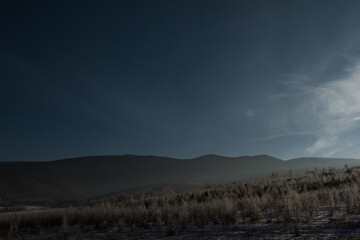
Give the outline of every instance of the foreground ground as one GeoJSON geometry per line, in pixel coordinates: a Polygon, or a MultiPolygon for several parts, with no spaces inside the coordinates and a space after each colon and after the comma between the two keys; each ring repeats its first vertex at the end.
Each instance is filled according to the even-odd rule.
{"type": "Polygon", "coordinates": [[[39,232],[35,232],[31,229],[21,229],[16,235],[8,234],[9,232],[2,232],[2,237],[6,239],[160,239],[223,239],[320,239],[360,239],[360,218],[343,216],[342,211],[339,210],[330,220],[327,215],[327,209],[320,209],[312,222],[301,224],[296,231],[296,225],[280,221],[276,218],[271,217],[272,213],[268,213],[263,219],[256,223],[251,222],[250,219],[244,219],[238,215],[238,221],[232,225],[208,224],[201,228],[195,225],[190,225],[185,229],[181,229],[170,233],[167,228],[163,226],[153,226],[137,228],[132,228],[122,224],[115,225],[105,230],[97,227],[93,225],[84,227],[76,226],[70,226],[66,229],[54,227],[45,229],[39,229],[39,232]]]}

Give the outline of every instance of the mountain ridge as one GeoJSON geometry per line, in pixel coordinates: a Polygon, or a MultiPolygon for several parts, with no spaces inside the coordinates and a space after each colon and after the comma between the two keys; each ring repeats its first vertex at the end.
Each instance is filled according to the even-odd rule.
{"type": "Polygon", "coordinates": [[[79,200],[94,197],[112,192],[119,192],[146,186],[176,183],[178,185],[189,183],[201,184],[222,183],[232,181],[257,179],[270,176],[273,172],[284,173],[289,171],[298,172],[303,172],[308,169],[327,167],[343,167],[345,163],[351,166],[360,165],[360,159],[326,158],[301,158],[285,161],[265,154],[252,156],[228,157],[212,154],[205,155],[190,159],[181,159],[149,155],[143,156],[127,154],[128,155],[110,155],[88,156],[50,161],[16,162],[0,162],[0,203],[9,201],[42,202],[61,200],[79,200]]]}

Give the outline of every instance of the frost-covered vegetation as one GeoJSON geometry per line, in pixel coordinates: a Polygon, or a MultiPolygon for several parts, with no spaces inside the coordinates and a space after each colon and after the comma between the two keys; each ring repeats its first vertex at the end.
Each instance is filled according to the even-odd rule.
{"type": "MultiPolygon", "coordinates": [[[[21,235],[30,235],[35,236],[43,232],[56,234],[56,236],[62,238],[75,231],[77,236],[81,238],[82,233],[96,230],[105,233],[133,233],[147,231],[159,232],[163,236],[180,236],[193,228],[198,230],[221,226],[246,227],[244,231],[251,231],[251,225],[257,226],[263,224],[273,229],[278,229],[278,226],[284,226],[293,237],[302,235],[308,227],[314,233],[325,227],[330,230],[335,228],[350,229],[347,233],[351,235],[352,229],[356,228],[360,218],[360,195],[359,191],[360,183],[360,168],[356,167],[352,168],[345,167],[344,169],[331,168],[312,171],[301,175],[280,177],[274,174],[269,178],[250,182],[237,182],[229,184],[209,186],[201,190],[190,192],[157,196],[131,196],[123,195],[93,202],[89,205],[74,207],[51,209],[28,212],[0,213],[0,227],[2,236],[13,237],[21,235]],[[318,223],[320,218],[323,224],[318,223]]],[[[277,234],[282,234],[280,229],[277,234]]]]}

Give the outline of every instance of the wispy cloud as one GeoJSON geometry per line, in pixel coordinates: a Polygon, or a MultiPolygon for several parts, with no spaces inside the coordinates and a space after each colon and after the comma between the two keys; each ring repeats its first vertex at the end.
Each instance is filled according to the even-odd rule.
{"type": "Polygon", "coordinates": [[[358,121],[360,120],[360,62],[350,69],[346,70],[346,76],[342,78],[322,83],[312,84],[307,81],[301,81],[296,78],[288,82],[290,91],[296,91],[303,95],[303,101],[294,109],[296,117],[307,122],[307,126],[311,126],[314,130],[315,141],[304,150],[305,154],[330,156],[335,154],[343,149],[353,145],[349,140],[344,141],[348,133],[353,131],[359,127],[358,121]]]}
{"type": "Polygon", "coordinates": [[[291,131],[293,130],[287,128],[285,129],[281,129],[277,130],[275,134],[269,135],[258,140],[262,141],[266,141],[281,138],[292,136],[300,136],[309,135],[313,134],[310,132],[300,131],[302,132],[291,131]]]}

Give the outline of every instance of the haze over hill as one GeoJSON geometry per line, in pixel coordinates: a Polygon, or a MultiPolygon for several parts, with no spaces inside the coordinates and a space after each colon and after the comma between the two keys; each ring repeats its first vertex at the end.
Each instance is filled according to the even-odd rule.
{"type": "Polygon", "coordinates": [[[311,158],[301,158],[285,161],[266,155],[234,157],[227,157],[216,155],[207,155],[192,159],[178,159],[165,157],[151,156],[121,155],[119,156],[91,156],[44,162],[1,162],[0,167],[0,194],[2,202],[27,202],[40,203],[57,201],[86,199],[113,192],[127,191],[135,188],[148,187],[165,184],[184,185],[199,185],[207,183],[219,183],[237,180],[247,180],[271,176],[272,172],[284,173],[289,171],[300,172],[317,167],[343,167],[345,163],[351,166],[360,164],[360,159],[311,158]]]}

